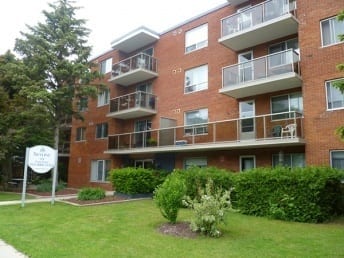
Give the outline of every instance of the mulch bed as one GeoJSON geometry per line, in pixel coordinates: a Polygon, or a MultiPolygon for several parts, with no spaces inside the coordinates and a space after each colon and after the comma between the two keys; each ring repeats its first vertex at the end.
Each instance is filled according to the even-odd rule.
{"type": "Polygon", "coordinates": [[[159,232],[163,234],[171,235],[179,237],[192,238],[194,238],[198,236],[199,235],[197,232],[193,232],[190,228],[190,223],[188,222],[178,222],[174,224],[170,223],[165,223],[161,225],[158,229],[159,232]]]}

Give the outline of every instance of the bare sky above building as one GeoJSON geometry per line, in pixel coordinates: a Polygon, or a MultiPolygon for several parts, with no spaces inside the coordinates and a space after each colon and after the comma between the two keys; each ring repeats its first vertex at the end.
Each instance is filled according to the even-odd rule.
{"type": "MultiPolygon", "coordinates": [[[[123,1],[113,0],[75,0],[75,6],[84,7],[77,12],[78,18],[82,18],[87,20],[86,26],[91,29],[91,33],[89,37],[89,44],[93,46],[92,56],[98,55],[110,49],[110,43],[115,39],[140,26],[145,26],[159,33],[164,31],[184,21],[227,2],[227,0],[176,0],[172,1],[156,0],[127,0],[123,1]]],[[[55,0],[11,0],[9,1],[1,1],[0,6],[1,13],[0,18],[0,30],[1,34],[0,43],[0,55],[9,50],[13,51],[15,39],[20,37],[20,31],[27,31],[26,25],[35,26],[39,21],[44,22],[43,10],[52,11],[48,4],[55,0]]]]}

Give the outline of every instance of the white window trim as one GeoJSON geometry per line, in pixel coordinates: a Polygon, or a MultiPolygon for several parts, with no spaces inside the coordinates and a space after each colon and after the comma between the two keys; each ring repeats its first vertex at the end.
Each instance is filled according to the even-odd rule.
{"type": "Polygon", "coordinates": [[[247,158],[253,158],[254,166],[253,168],[256,168],[256,156],[254,155],[242,155],[239,157],[240,171],[241,172],[246,172],[242,170],[242,159],[247,158]]]}
{"type": "Polygon", "coordinates": [[[184,87],[184,94],[188,94],[200,91],[206,90],[208,89],[209,73],[209,69],[208,64],[204,64],[206,65],[203,65],[185,70],[184,87]],[[207,79],[206,81],[198,84],[187,85],[186,80],[187,76],[186,75],[187,72],[194,70],[200,69],[202,67],[206,67],[207,73],[206,72],[207,79]],[[195,90],[190,91],[186,89],[188,88],[186,87],[195,87],[195,90]],[[206,87],[199,89],[200,88],[199,85],[206,85],[206,87]]]}
{"type": "Polygon", "coordinates": [[[206,135],[208,134],[208,130],[209,116],[209,112],[208,108],[199,108],[201,109],[189,110],[184,112],[184,136],[188,136],[193,135],[193,136],[206,135]],[[198,111],[198,112],[202,110],[207,110],[207,119],[208,121],[204,123],[202,123],[196,127],[193,125],[198,125],[196,124],[187,125],[186,122],[187,113],[195,112],[198,111]],[[194,133],[196,134],[190,133],[186,133],[186,130],[188,130],[188,127],[193,127],[197,129],[198,128],[206,128],[206,132],[202,133],[194,133]]]}
{"type": "Polygon", "coordinates": [[[103,136],[104,128],[105,125],[107,125],[107,129],[108,131],[108,124],[106,123],[98,123],[100,124],[96,124],[96,128],[95,132],[96,136],[95,134],[95,139],[107,139],[108,137],[108,132],[107,132],[107,136],[103,136]],[[101,127],[102,136],[101,137],[97,137],[97,130],[98,126],[102,126],[101,127]]]}
{"type": "MultiPolygon", "coordinates": [[[[290,95],[298,93],[300,93],[302,98],[302,112],[299,112],[303,115],[304,110],[303,99],[302,91],[295,91],[297,92],[293,92],[279,95],[273,96],[270,97],[270,107],[271,121],[276,121],[289,120],[290,118],[290,117],[278,119],[273,119],[271,118],[275,115],[277,115],[280,113],[272,113],[272,99],[276,97],[279,97],[288,95],[288,106],[289,110],[284,112],[287,112],[285,113],[290,112],[288,113],[293,112],[290,109],[290,95]]],[[[297,112],[299,111],[294,111],[297,112]]],[[[282,111],[281,113],[283,113],[282,111]]]]}
{"type": "MultiPolygon", "coordinates": [[[[187,161],[202,161],[199,163],[205,163],[204,167],[205,166],[206,167],[208,166],[208,162],[207,157],[187,157],[189,158],[185,158],[183,162],[183,165],[184,169],[187,169],[187,161]]],[[[198,166],[198,164],[195,164],[195,166],[198,166]]],[[[203,164],[202,165],[203,167],[203,164]]]]}
{"type": "Polygon", "coordinates": [[[107,182],[106,173],[106,166],[107,162],[110,162],[110,166],[111,165],[111,161],[109,160],[91,160],[91,166],[90,170],[91,168],[90,177],[90,182],[105,183],[109,182],[108,180],[107,182]],[[93,173],[97,173],[99,172],[98,169],[98,164],[99,162],[103,162],[103,169],[102,180],[93,180],[92,173],[95,172],[93,173]],[[96,169],[98,170],[94,171],[93,170],[93,162],[96,162],[96,169]]]}
{"type": "Polygon", "coordinates": [[[208,28],[208,23],[206,23],[201,25],[200,25],[185,32],[185,37],[184,48],[185,54],[187,54],[198,50],[204,48],[208,46],[209,34],[208,28]],[[207,27],[206,29],[207,31],[207,36],[206,40],[200,41],[195,43],[191,45],[186,45],[186,41],[187,35],[188,33],[192,33],[192,31],[196,31],[202,29],[202,27],[207,27]],[[195,49],[194,49],[187,51],[187,48],[194,45],[196,45],[195,49]],[[198,45],[203,42],[205,42],[204,46],[203,43],[199,48],[198,45]]]}
{"type": "Polygon", "coordinates": [[[336,108],[329,108],[328,105],[328,96],[327,83],[330,82],[332,87],[333,87],[332,82],[343,80],[344,80],[344,78],[340,78],[342,79],[337,79],[325,81],[325,88],[326,104],[326,110],[329,111],[343,110],[344,108],[344,104],[342,107],[336,108]]]}
{"type": "Polygon", "coordinates": [[[344,152],[344,149],[341,150],[341,149],[337,150],[330,150],[330,167],[333,168],[333,161],[332,154],[335,152],[344,152]]]}
{"type": "MultiPolygon", "coordinates": [[[[344,41],[339,41],[335,43],[332,43],[327,45],[323,45],[323,37],[322,26],[322,22],[329,20],[336,19],[336,16],[332,16],[334,17],[330,17],[326,19],[324,19],[320,21],[320,29],[321,39],[320,37],[321,43],[321,47],[324,48],[334,46],[340,44],[342,44],[344,41]]],[[[344,22],[343,23],[344,25],[344,22]]]]}
{"type": "Polygon", "coordinates": [[[109,89],[105,89],[98,93],[97,100],[97,107],[101,107],[107,105],[109,105],[110,101],[110,91],[109,89]],[[107,95],[105,93],[106,91],[108,92],[107,95]],[[107,99],[106,97],[107,96],[107,99]]]}
{"type": "Polygon", "coordinates": [[[77,127],[76,130],[76,136],[75,141],[78,142],[82,142],[86,141],[86,127],[77,127]],[[78,132],[79,128],[82,132],[83,137],[82,139],[78,139],[78,132]]]}
{"type": "Polygon", "coordinates": [[[102,60],[100,63],[99,67],[99,71],[101,74],[106,74],[111,72],[112,70],[112,58],[107,58],[109,59],[102,60]],[[105,69],[104,73],[103,73],[101,69],[103,62],[105,65],[105,69]]]}

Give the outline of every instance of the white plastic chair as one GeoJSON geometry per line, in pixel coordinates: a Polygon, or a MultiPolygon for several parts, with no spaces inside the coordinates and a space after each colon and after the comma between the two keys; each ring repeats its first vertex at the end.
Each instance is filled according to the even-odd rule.
{"type": "Polygon", "coordinates": [[[282,128],[281,133],[281,137],[282,139],[284,134],[290,135],[290,138],[292,138],[296,137],[296,129],[297,125],[295,124],[290,124],[286,125],[286,126],[282,128]]]}

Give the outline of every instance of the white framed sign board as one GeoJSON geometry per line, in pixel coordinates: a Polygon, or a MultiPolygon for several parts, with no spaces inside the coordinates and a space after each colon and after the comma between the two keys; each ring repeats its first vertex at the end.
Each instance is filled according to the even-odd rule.
{"type": "Polygon", "coordinates": [[[29,166],[33,171],[37,173],[42,174],[49,172],[50,170],[54,168],[53,172],[52,193],[51,203],[54,204],[55,194],[56,181],[57,169],[57,165],[58,151],[48,146],[42,145],[37,145],[30,148],[26,148],[23,185],[22,194],[22,199],[21,206],[24,207],[25,203],[26,188],[27,182],[27,167],[29,166]]]}

